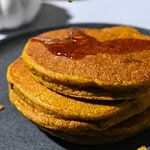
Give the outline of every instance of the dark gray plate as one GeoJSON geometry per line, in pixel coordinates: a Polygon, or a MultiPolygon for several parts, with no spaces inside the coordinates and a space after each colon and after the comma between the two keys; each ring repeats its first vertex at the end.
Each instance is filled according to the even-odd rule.
{"type": "MultiPolygon", "coordinates": [[[[81,150],[79,149],[86,150],[98,149],[107,150],[136,150],[139,146],[143,145],[150,146],[150,130],[140,134],[140,135],[118,143],[109,145],[85,146],[77,145],[62,141],[47,134],[43,132],[34,124],[17,111],[13,105],[9,102],[6,77],[6,72],[8,65],[18,57],[21,53],[25,43],[30,37],[38,34],[45,31],[50,30],[72,26],[80,26],[96,28],[100,28],[114,26],[111,24],[75,24],[73,25],[68,25],[64,26],[45,29],[31,33],[27,33],[13,37],[10,37],[0,42],[0,105],[2,105],[6,108],[2,111],[0,111],[0,150],[56,150],[54,149],[60,150],[67,149],[76,150],[74,149],[81,150]]],[[[150,31],[145,29],[138,28],[143,34],[150,35],[150,31]]]]}

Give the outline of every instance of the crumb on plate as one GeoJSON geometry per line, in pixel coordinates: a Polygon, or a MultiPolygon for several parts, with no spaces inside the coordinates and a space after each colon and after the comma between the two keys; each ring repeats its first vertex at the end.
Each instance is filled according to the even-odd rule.
{"type": "Polygon", "coordinates": [[[0,107],[0,111],[4,109],[4,108],[1,104],[0,107]]]}

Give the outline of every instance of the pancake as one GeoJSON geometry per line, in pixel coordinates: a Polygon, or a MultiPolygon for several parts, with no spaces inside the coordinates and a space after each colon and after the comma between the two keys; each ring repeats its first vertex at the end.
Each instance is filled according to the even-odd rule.
{"type": "Polygon", "coordinates": [[[72,135],[66,132],[62,131],[52,130],[45,128],[41,128],[41,129],[49,134],[50,134],[65,141],[77,144],[86,145],[90,145],[105,144],[115,143],[125,139],[128,137],[126,135],[120,136],[88,136],[76,135],[72,135]]]}
{"type": "Polygon", "coordinates": [[[65,120],[60,118],[56,118],[56,116],[51,114],[46,113],[38,106],[33,103],[32,104],[27,103],[23,98],[16,94],[17,93],[13,91],[9,85],[9,96],[11,101],[20,112],[25,116],[31,120],[38,125],[41,126],[52,129],[57,130],[63,130],[74,131],[91,129],[97,129],[97,128],[94,124],[90,123],[76,121],[70,120],[65,120]]]}
{"type": "Polygon", "coordinates": [[[118,92],[118,90],[108,90],[110,91],[103,89],[105,88],[93,87],[91,86],[81,87],[73,85],[66,85],[59,83],[55,83],[55,81],[47,81],[42,77],[39,75],[33,73],[32,76],[33,74],[34,79],[48,88],[54,91],[67,96],[78,98],[94,100],[131,100],[145,94],[145,91],[146,93],[148,89],[142,89],[144,88],[126,90],[118,92]]]}
{"type": "Polygon", "coordinates": [[[117,125],[102,132],[92,132],[91,134],[91,131],[82,131],[74,133],[74,131],[72,132],[63,131],[53,130],[47,128],[41,127],[40,128],[46,132],[51,134],[64,140],[78,144],[89,144],[87,145],[96,144],[108,144],[121,141],[127,139],[127,138],[135,136],[141,132],[150,128],[150,122],[149,115],[150,109],[147,109],[146,111],[139,115],[133,117],[117,125]]]}
{"type": "MultiPolygon", "coordinates": [[[[62,130],[62,131],[59,129],[65,129],[67,126],[68,130],[73,127],[74,127],[76,131],[78,128],[78,124],[77,127],[71,125],[60,119],[59,120],[53,117],[54,116],[49,116],[45,114],[41,114],[43,113],[36,108],[35,110],[32,106],[26,104],[25,101],[21,101],[21,100],[18,95],[13,92],[13,90],[10,90],[9,95],[10,93],[10,99],[11,101],[19,111],[21,111],[24,115],[30,119],[39,126],[40,126],[41,129],[47,132],[64,140],[66,140],[74,143],[87,144],[89,143],[93,144],[104,144],[104,142],[100,142],[104,140],[99,140],[97,139],[100,139],[98,138],[105,139],[104,137],[102,138],[102,136],[91,136],[73,135],[69,134],[63,131],[65,130],[62,130]],[[89,139],[91,139],[92,143],[86,142],[89,139]],[[54,128],[55,130],[51,130],[54,128]],[[57,128],[59,130],[56,130],[57,128]],[[98,140],[98,143],[96,142],[98,140]],[[76,138],[76,142],[75,140],[76,138]],[[55,125],[57,126],[54,126],[55,125]],[[47,128],[48,127],[50,128],[47,128]]],[[[109,140],[113,137],[110,136],[106,138],[109,143],[113,140],[109,140]]],[[[114,137],[113,138],[114,140],[114,137]]]]}
{"type": "MultiPolygon", "coordinates": [[[[104,131],[99,131],[93,130],[94,125],[92,125],[92,123],[81,122],[72,120],[66,120],[58,118],[57,119],[55,115],[50,115],[45,113],[37,106],[32,103],[31,105],[19,96],[9,87],[9,94],[11,102],[15,105],[18,110],[24,114],[27,118],[31,120],[36,124],[43,130],[51,133],[58,133],[58,136],[60,133],[64,133],[70,136],[73,138],[80,136],[78,137],[83,137],[84,139],[93,137],[93,141],[96,137],[109,139],[112,137],[120,137],[119,140],[124,139],[124,137],[128,138],[127,137],[135,135],[142,131],[147,129],[150,128],[150,124],[149,115],[150,109],[148,109],[141,114],[133,117],[115,126],[104,131]]],[[[108,141],[109,143],[112,141],[108,141]]]]}
{"type": "Polygon", "coordinates": [[[121,136],[125,135],[132,136],[137,134],[143,131],[144,130],[150,129],[150,120],[149,118],[150,108],[149,108],[142,113],[138,115],[132,117],[112,127],[107,129],[108,130],[100,131],[101,132],[97,131],[95,132],[94,130],[90,130],[80,131],[81,132],[77,131],[74,131],[70,132],[70,131],[67,133],[74,135],[80,135],[97,136],[101,135],[106,136],[121,136]]]}
{"type": "Polygon", "coordinates": [[[26,117],[32,121],[43,130],[55,136],[67,141],[79,144],[106,144],[120,141],[135,135],[150,128],[150,120],[149,118],[150,106],[150,38],[140,33],[135,29],[131,27],[119,26],[115,27],[100,29],[80,28],[74,27],[50,31],[31,38],[27,43],[20,57],[9,66],[7,72],[7,76],[9,95],[10,100],[19,111],[26,117]]]}
{"type": "MultiPolygon", "coordinates": [[[[140,90],[144,91],[148,89],[150,85],[150,42],[150,38],[140,33],[135,29],[130,27],[121,26],[104,29],[76,28],[60,29],[44,33],[36,37],[31,38],[27,43],[22,53],[22,57],[35,75],[40,76],[44,80],[50,82],[56,83],[56,85],[61,84],[67,86],[87,87],[88,88],[89,86],[98,88],[106,90],[117,93],[134,90],[134,95],[140,94],[140,90]]],[[[57,90],[61,88],[54,88],[57,92],[63,93],[66,89],[57,90]]],[[[97,95],[98,96],[101,100],[101,95],[97,95]]],[[[75,90],[73,89],[68,95],[75,90]]],[[[86,98],[83,94],[82,98],[86,98]]],[[[74,97],[76,94],[73,94],[74,97]]],[[[88,95],[87,99],[89,99],[88,95]]]]}
{"type": "Polygon", "coordinates": [[[26,66],[23,60],[21,58],[19,59],[9,66],[7,74],[7,78],[8,82],[12,85],[11,87],[18,95],[22,95],[22,97],[34,104],[40,106],[45,112],[49,114],[53,114],[58,117],[64,119],[78,120],[85,121],[92,121],[94,124],[99,130],[106,129],[133,116],[141,113],[149,107],[150,103],[149,104],[150,99],[149,98],[150,92],[146,94],[144,96],[131,101],[105,101],[99,101],[95,102],[91,101],[82,101],[78,99],[74,99],[69,97],[63,96],[52,91],[48,89],[33,79],[31,73],[27,67],[26,66]]]}
{"type": "Polygon", "coordinates": [[[76,135],[72,135],[66,132],[62,131],[50,130],[46,128],[42,128],[42,130],[52,135],[65,141],[77,144],[84,145],[94,145],[107,144],[111,144],[119,142],[128,139],[126,138],[130,138],[126,135],[119,136],[90,136],[76,135]]]}

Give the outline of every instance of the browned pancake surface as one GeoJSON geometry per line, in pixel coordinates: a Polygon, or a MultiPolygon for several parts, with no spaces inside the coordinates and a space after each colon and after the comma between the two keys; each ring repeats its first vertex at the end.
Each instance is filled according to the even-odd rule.
{"type": "Polygon", "coordinates": [[[39,106],[29,102],[28,100],[21,98],[9,85],[9,95],[11,102],[15,105],[18,110],[22,112],[25,116],[31,120],[39,126],[46,128],[51,130],[64,131],[68,133],[73,136],[79,135],[84,136],[94,136],[92,137],[99,136],[104,136],[109,137],[114,136],[124,136],[122,135],[130,136],[138,133],[150,127],[150,123],[149,116],[150,109],[148,109],[142,113],[126,120],[117,125],[107,129],[103,131],[101,130],[96,131],[97,127],[94,124],[94,122],[83,122],[72,120],[67,120],[59,118],[58,119],[55,115],[49,114],[48,114],[40,107],[39,106]]]}
{"type": "MultiPolygon", "coordinates": [[[[79,29],[79,32],[82,32],[85,36],[89,36],[94,40],[98,41],[102,43],[102,47],[99,52],[95,53],[90,51],[90,54],[86,54],[82,48],[78,47],[80,45],[75,46],[74,53],[76,55],[81,52],[82,58],[77,59],[71,55],[66,52],[68,56],[66,58],[65,53],[60,56],[54,52],[55,48],[51,47],[48,49],[44,44],[37,40],[29,40],[29,41],[25,48],[22,56],[29,65],[37,71],[54,79],[55,80],[60,80],[66,84],[70,82],[86,82],[94,83],[102,85],[121,85],[125,86],[130,85],[134,85],[149,84],[150,80],[150,42],[149,40],[150,38],[141,34],[136,30],[132,28],[128,27],[113,27],[115,28],[101,29],[103,30],[96,29],[79,29]]],[[[62,29],[44,33],[38,37],[44,39],[48,40],[52,39],[60,41],[68,38],[71,32],[77,32],[73,29],[62,29]]],[[[91,48],[95,46],[93,44],[91,48]]],[[[85,42],[87,44],[84,40],[83,43],[85,42]]]]}

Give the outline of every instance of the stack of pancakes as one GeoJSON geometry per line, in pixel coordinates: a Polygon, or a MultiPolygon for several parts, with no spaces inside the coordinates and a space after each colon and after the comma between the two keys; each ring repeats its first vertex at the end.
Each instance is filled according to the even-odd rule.
{"type": "Polygon", "coordinates": [[[85,28],[74,28],[76,27],[55,30],[44,33],[30,39],[27,43],[20,57],[8,67],[7,78],[9,85],[9,96],[11,101],[16,107],[22,113],[36,124],[43,130],[55,136],[70,142],[81,144],[103,144],[116,142],[137,134],[142,131],[150,128],[150,117],[149,119],[150,108],[150,37],[143,35],[133,28],[124,26],[115,26],[115,27],[99,29],[85,28]]]}

